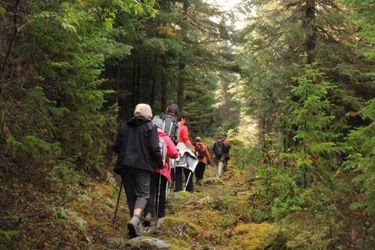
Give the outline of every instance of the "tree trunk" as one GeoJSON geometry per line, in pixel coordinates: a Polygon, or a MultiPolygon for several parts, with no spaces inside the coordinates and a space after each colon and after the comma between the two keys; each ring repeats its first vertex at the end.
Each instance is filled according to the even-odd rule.
{"type": "Polygon", "coordinates": [[[136,63],[137,61],[136,65],[137,69],[136,78],[136,103],[137,105],[140,101],[140,97],[141,81],[141,67],[140,58],[138,57],[137,56],[136,63]]]}
{"type": "MultiPolygon", "coordinates": [[[[179,84],[178,88],[177,105],[178,105],[180,110],[183,110],[184,102],[184,94],[185,82],[185,78],[183,72],[186,67],[186,65],[184,62],[179,64],[179,84]]],[[[186,35],[188,31],[187,20],[188,9],[189,5],[188,1],[184,1],[183,4],[183,19],[181,24],[182,32],[182,40],[184,41],[185,45],[186,47],[187,45],[187,35],[186,35]]]]}
{"type": "Polygon", "coordinates": [[[161,112],[165,112],[167,105],[167,98],[166,83],[164,74],[163,73],[163,77],[161,81],[161,112]]]}
{"type": "Polygon", "coordinates": [[[265,135],[266,133],[266,121],[265,117],[260,117],[259,127],[260,129],[260,139],[261,151],[264,157],[263,158],[264,164],[266,161],[267,148],[265,135]]]}
{"type": "MultiPolygon", "coordinates": [[[[150,107],[151,105],[152,110],[154,110],[155,100],[156,81],[155,76],[154,78],[154,74],[150,74],[152,75],[148,77],[148,83],[151,84],[150,102],[150,107]]],[[[156,52],[154,56],[154,61],[157,62],[157,57],[156,52]]]]}
{"type": "Polygon", "coordinates": [[[160,104],[161,110],[159,111],[164,112],[165,112],[167,105],[167,89],[166,76],[166,72],[168,72],[168,66],[167,68],[166,58],[164,57],[162,57],[162,65],[166,66],[165,67],[163,70],[162,74],[161,72],[161,80],[160,87],[161,85],[160,92],[161,102],[160,104]]]}
{"type": "Polygon", "coordinates": [[[182,72],[185,68],[186,66],[185,64],[181,64],[179,68],[179,84],[177,100],[177,105],[178,105],[180,110],[184,109],[183,108],[184,102],[184,86],[185,88],[184,80],[185,82],[182,72]]]}
{"type": "Polygon", "coordinates": [[[132,63],[132,84],[131,99],[132,106],[134,109],[137,103],[136,96],[136,58],[133,58],[132,63]]]}
{"type": "Polygon", "coordinates": [[[314,61],[314,51],[316,44],[317,34],[317,30],[314,22],[315,20],[315,13],[316,9],[315,4],[316,4],[316,0],[306,0],[306,8],[304,24],[305,32],[306,32],[305,49],[307,56],[307,63],[310,64],[314,61]]]}

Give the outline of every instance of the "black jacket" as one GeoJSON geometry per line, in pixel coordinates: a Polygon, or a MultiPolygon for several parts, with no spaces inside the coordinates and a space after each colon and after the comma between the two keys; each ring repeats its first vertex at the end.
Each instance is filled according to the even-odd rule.
{"type": "Polygon", "coordinates": [[[162,160],[158,134],[156,126],[147,119],[141,116],[132,118],[121,127],[112,149],[117,153],[118,157],[115,169],[124,166],[129,166],[140,169],[147,170],[154,172],[154,161],[159,167],[163,164],[162,160]]]}

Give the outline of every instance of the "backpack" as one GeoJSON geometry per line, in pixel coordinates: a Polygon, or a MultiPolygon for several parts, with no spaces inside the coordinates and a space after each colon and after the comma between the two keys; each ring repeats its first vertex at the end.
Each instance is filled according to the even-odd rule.
{"type": "Polygon", "coordinates": [[[166,161],[167,151],[167,146],[165,141],[163,137],[161,136],[159,136],[159,145],[161,149],[161,154],[164,162],[166,161]]]}
{"type": "Polygon", "coordinates": [[[216,159],[217,158],[220,158],[224,153],[224,143],[222,141],[219,141],[215,142],[215,143],[213,147],[213,150],[215,154],[216,159]]]}
{"type": "Polygon", "coordinates": [[[229,153],[229,149],[231,148],[230,144],[228,142],[224,141],[223,143],[224,149],[224,153],[229,153]]]}
{"type": "MultiPolygon", "coordinates": [[[[161,150],[161,155],[164,162],[166,161],[167,153],[167,145],[163,137],[161,136],[159,136],[159,146],[161,150]]],[[[155,168],[156,167],[156,163],[154,163],[155,168]]]]}
{"type": "Polygon", "coordinates": [[[195,146],[195,151],[198,152],[198,159],[203,159],[205,156],[205,150],[202,144],[201,143],[197,143],[195,146]]]}
{"type": "Polygon", "coordinates": [[[171,116],[167,114],[162,113],[162,114],[154,116],[155,117],[151,120],[153,121],[157,119],[161,120],[161,121],[163,125],[163,132],[168,136],[169,136],[176,146],[178,144],[179,138],[179,123],[178,123],[176,118],[171,116]]]}

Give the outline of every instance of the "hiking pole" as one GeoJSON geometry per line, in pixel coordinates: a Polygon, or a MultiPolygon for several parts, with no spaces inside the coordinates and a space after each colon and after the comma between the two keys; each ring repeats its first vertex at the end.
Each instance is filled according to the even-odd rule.
{"type": "Polygon", "coordinates": [[[113,222],[115,222],[118,208],[120,198],[122,186],[123,184],[121,180],[121,182],[119,191],[117,203],[114,216],[113,222]]]}
{"type": "Polygon", "coordinates": [[[157,223],[158,219],[159,207],[160,197],[161,179],[162,171],[160,168],[159,181],[158,190],[158,194],[156,206],[157,206],[156,211],[157,211],[156,214],[156,218],[155,227],[154,234],[158,234],[157,229],[157,223]]]}
{"type": "Polygon", "coordinates": [[[193,171],[190,171],[189,176],[188,176],[184,190],[184,192],[185,192],[190,179],[192,172],[193,171]]]}
{"type": "Polygon", "coordinates": [[[211,172],[211,168],[210,164],[208,164],[209,168],[210,177],[211,183],[212,185],[212,179],[211,172]]]}
{"type": "Polygon", "coordinates": [[[174,158],[173,163],[173,184],[174,182],[173,187],[173,203],[172,201],[173,214],[175,214],[176,213],[175,208],[175,194],[176,178],[175,180],[176,172],[176,162],[174,158]]]}

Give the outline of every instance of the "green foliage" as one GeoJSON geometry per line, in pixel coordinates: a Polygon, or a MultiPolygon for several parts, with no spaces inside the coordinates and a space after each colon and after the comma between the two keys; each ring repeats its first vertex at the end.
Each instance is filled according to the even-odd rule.
{"type": "Polygon", "coordinates": [[[3,223],[0,228],[1,247],[7,247],[10,241],[13,249],[44,248],[52,249],[70,247],[62,243],[77,240],[78,236],[73,233],[67,234],[64,230],[75,232],[78,227],[69,220],[70,214],[63,204],[77,198],[79,184],[91,176],[103,178],[101,167],[110,162],[112,155],[108,153],[116,128],[117,105],[106,105],[107,96],[113,94],[112,90],[102,87],[105,81],[102,77],[105,60],[123,58],[129,54],[131,46],[119,43],[114,39],[116,35],[111,28],[116,17],[128,12],[143,14],[152,13],[153,1],[88,1],[23,1],[18,7],[13,4],[1,5],[5,12],[1,17],[0,31],[5,35],[0,37],[0,163],[1,181],[0,209],[8,212],[1,214],[3,223]]]}
{"type": "Polygon", "coordinates": [[[302,189],[295,180],[296,170],[277,167],[272,167],[272,165],[264,165],[259,167],[257,173],[258,179],[255,183],[256,185],[254,191],[255,194],[260,196],[260,202],[255,202],[250,211],[250,214],[253,220],[257,222],[262,222],[266,220],[279,220],[293,212],[302,210],[305,203],[306,198],[303,194],[302,189]]]}
{"type": "Polygon", "coordinates": [[[259,141],[255,148],[259,148],[263,156],[259,167],[255,164],[254,171],[259,176],[252,199],[253,206],[250,214],[258,221],[269,219],[281,221],[287,217],[285,235],[288,247],[299,249],[330,248],[340,247],[347,248],[366,248],[370,244],[367,239],[372,237],[372,232],[368,226],[373,224],[372,220],[368,222],[368,216],[373,214],[374,205],[370,197],[374,196],[372,158],[374,106],[371,101],[374,97],[373,76],[373,37],[374,18],[372,1],[296,1],[292,4],[286,1],[255,1],[242,2],[242,10],[246,11],[247,22],[245,28],[235,34],[240,47],[239,59],[241,64],[241,80],[235,90],[239,99],[244,103],[242,110],[254,117],[259,122],[259,141]],[[357,242],[346,236],[352,234],[354,230],[357,234],[357,242]],[[251,9],[255,9],[255,15],[248,15],[251,9]],[[306,226],[307,223],[315,226],[306,226]]]}
{"type": "Polygon", "coordinates": [[[12,236],[14,236],[18,234],[19,232],[15,230],[11,230],[5,231],[0,230],[0,242],[5,243],[9,248],[12,244],[12,236]]]}
{"type": "Polygon", "coordinates": [[[375,211],[375,204],[373,199],[375,192],[374,176],[375,172],[374,165],[375,157],[374,153],[375,143],[374,135],[375,131],[375,100],[372,98],[360,112],[361,117],[370,121],[369,125],[364,127],[358,128],[357,130],[351,131],[347,139],[348,152],[349,154],[345,166],[348,171],[353,171],[355,175],[354,181],[365,195],[366,203],[368,206],[366,209],[369,214],[373,215],[375,211]]]}
{"type": "MultiPolygon", "coordinates": [[[[358,115],[366,122],[366,126],[360,127],[350,132],[346,143],[348,155],[347,160],[344,165],[348,171],[351,171],[355,177],[353,180],[361,191],[364,193],[364,197],[367,205],[366,212],[373,216],[375,209],[375,204],[372,198],[375,190],[373,178],[374,172],[373,164],[374,160],[374,154],[373,150],[375,143],[373,136],[375,123],[374,124],[375,116],[374,110],[375,104],[374,99],[370,99],[359,112],[358,115]]],[[[374,25],[374,6],[373,1],[365,0],[363,1],[344,1],[348,6],[354,10],[351,16],[356,23],[361,28],[357,35],[359,36],[371,45],[373,45],[375,41],[375,33],[373,29],[374,25]]],[[[374,50],[370,47],[364,47],[361,52],[368,58],[373,59],[374,57],[374,50]]],[[[373,80],[373,75],[369,77],[373,80]]]]}
{"type": "Polygon", "coordinates": [[[234,163],[230,163],[235,166],[235,169],[243,170],[250,169],[254,171],[254,170],[260,161],[262,157],[262,156],[259,150],[252,145],[250,146],[242,141],[240,140],[235,139],[231,138],[230,142],[231,146],[230,152],[231,156],[231,161],[234,161],[234,163]]]}
{"type": "Polygon", "coordinates": [[[213,92],[214,88],[212,81],[209,78],[203,71],[193,71],[195,72],[190,72],[192,76],[190,81],[186,85],[185,95],[187,100],[189,100],[184,107],[185,112],[188,118],[189,133],[191,138],[195,138],[195,136],[207,136],[210,132],[210,126],[212,122],[214,114],[214,110],[212,108],[215,102],[215,96],[213,92]],[[201,81],[205,78],[204,82],[201,81]]]}
{"type": "MultiPolygon", "coordinates": [[[[291,90],[291,95],[288,99],[286,106],[290,121],[286,123],[286,127],[294,127],[295,129],[293,138],[297,146],[295,149],[288,153],[281,154],[282,157],[286,157],[291,165],[296,167],[298,171],[310,172],[314,175],[321,171],[325,171],[325,168],[335,167],[334,163],[330,164],[323,159],[331,160],[339,150],[335,143],[336,135],[330,128],[335,117],[330,114],[334,114],[334,104],[332,104],[329,97],[329,93],[335,90],[335,86],[325,79],[324,73],[317,71],[314,65],[306,65],[301,68],[301,72],[304,72],[303,76],[291,78],[298,83],[291,90]]],[[[306,177],[304,177],[304,185],[307,185],[306,177]]]]}

